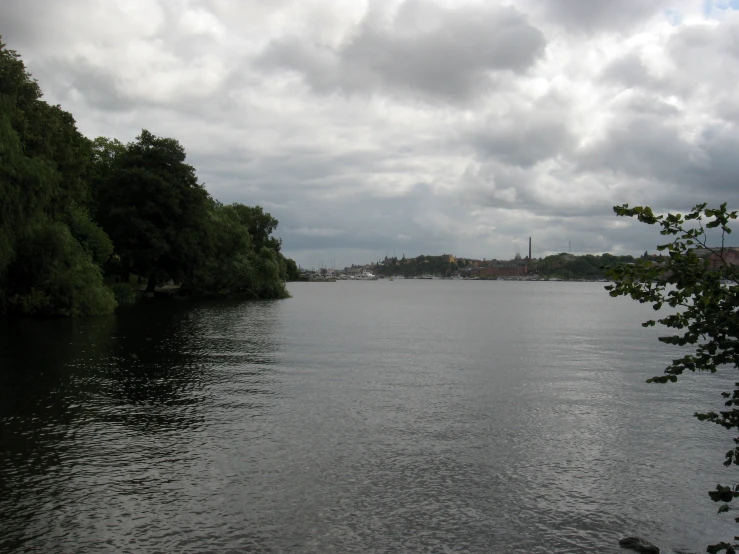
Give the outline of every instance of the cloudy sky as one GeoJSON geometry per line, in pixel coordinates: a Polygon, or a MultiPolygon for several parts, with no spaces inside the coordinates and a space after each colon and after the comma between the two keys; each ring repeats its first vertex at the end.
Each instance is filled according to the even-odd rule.
{"type": "Polygon", "coordinates": [[[0,34],[9,47],[19,52],[49,100],[73,113],[83,134],[132,141],[142,128],[180,140],[210,193],[221,201],[261,205],[279,219],[285,252],[304,266],[360,264],[390,255],[442,254],[506,259],[525,252],[532,235],[535,257],[569,250],[575,253],[640,253],[660,242],[659,234],[612,215],[613,204],[647,204],[661,211],[685,211],[698,202],[739,204],[739,1],[645,0],[141,0],[1,0],[0,34]]]}

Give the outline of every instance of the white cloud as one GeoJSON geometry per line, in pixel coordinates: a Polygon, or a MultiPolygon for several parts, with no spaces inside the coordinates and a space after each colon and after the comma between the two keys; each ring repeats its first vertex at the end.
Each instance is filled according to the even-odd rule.
{"type": "Polygon", "coordinates": [[[179,24],[184,32],[196,35],[210,35],[217,38],[223,37],[226,32],[225,26],[210,12],[202,8],[197,8],[193,9],[188,9],[181,13],[179,20],[179,24]]]}

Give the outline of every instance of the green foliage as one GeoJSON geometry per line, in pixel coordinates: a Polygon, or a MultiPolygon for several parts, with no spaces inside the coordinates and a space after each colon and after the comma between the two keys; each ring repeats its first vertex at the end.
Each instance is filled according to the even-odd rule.
{"type": "Polygon", "coordinates": [[[529,271],[542,277],[551,277],[585,279],[596,279],[604,277],[606,271],[622,263],[632,263],[635,259],[631,256],[615,256],[607,253],[600,255],[589,255],[578,256],[567,253],[561,253],[530,261],[529,271]]]}
{"type": "MultiPolygon", "coordinates": [[[[257,252],[254,247],[258,239],[263,244],[280,244],[271,237],[262,235],[259,229],[256,239],[251,233],[256,229],[248,215],[255,213],[251,208],[238,204],[225,206],[215,202],[211,205],[209,228],[210,242],[205,256],[189,271],[183,287],[187,291],[195,295],[216,296],[241,295],[253,298],[284,298],[288,296],[284,283],[286,275],[286,263],[283,256],[272,248],[264,246],[257,252]]],[[[259,208],[258,213],[266,219],[271,217],[259,208]]]]}
{"type": "Polygon", "coordinates": [[[0,275],[13,259],[16,239],[26,222],[45,207],[50,204],[59,179],[52,162],[42,157],[27,155],[28,150],[22,136],[14,126],[23,127],[26,122],[18,107],[28,99],[11,96],[6,90],[23,92],[30,97],[40,94],[34,86],[22,87],[23,84],[29,85],[30,78],[25,73],[22,62],[16,59],[15,54],[4,49],[0,41],[0,196],[3,200],[0,204],[0,275]],[[8,87],[12,83],[3,80],[8,73],[26,83],[17,83],[15,87],[8,87]]]}
{"type": "Polygon", "coordinates": [[[268,213],[264,212],[260,206],[251,207],[236,203],[231,205],[233,212],[233,217],[237,219],[241,225],[245,226],[252,239],[255,251],[258,252],[264,247],[269,248],[278,253],[281,248],[281,240],[271,236],[271,234],[277,227],[279,222],[268,213]]]}
{"type": "Polygon", "coordinates": [[[119,307],[134,304],[136,301],[137,297],[135,292],[129,283],[118,282],[111,285],[110,288],[119,307]]]}
{"type": "Polygon", "coordinates": [[[287,297],[284,281],[288,275],[297,275],[297,265],[280,254],[281,240],[271,235],[279,222],[261,208],[236,204],[224,207],[213,201],[197,179],[194,168],[185,162],[185,150],[175,139],[156,137],[145,129],[130,145],[102,137],[90,141],[78,132],[72,115],[41,100],[41,92],[17,54],[0,42],[0,245],[0,314],[8,313],[73,316],[109,313],[119,304],[131,303],[136,296],[128,284],[133,273],[146,277],[149,292],[160,281],[187,282],[192,292],[211,295],[239,293],[256,298],[287,297]],[[122,284],[104,287],[101,266],[121,277],[122,284]]]}
{"type": "Polygon", "coordinates": [[[56,106],[51,106],[42,101],[39,87],[26,71],[18,55],[0,42],[0,199],[0,312],[71,316],[107,313],[116,307],[112,293],[104,286],[99,265],[111,253],[112,245],[103,231],[91,221],[88,209],[90,197],[87,181],[90,164],[90,142],[77,131],[73,117],[56,106]]]}
{"type": "Polygon", "coordinates": [[[396,257],[390,258],[386,257],[382,264],[376,268],[377,274],[386,276],[397,275],[403,275],[406,277],[414,277],[426,274],[433,275],[448,276],[454,271],[458,270],[457,262],[451,262],[449,256],[445,255],[432,256],[420,255],[415,258],[405,258],[404,255],[400,260],[396,257]]]}
{"type": "Polygon", "coordinates": [[[116,169],[120,159],[126,152],[126,146],[116,139],[111,139],[104,137],[98,137],[91,142],[90,149],[90,169],[89,173],[90,203],[90,208],[97,222],[99,221],[100,213],[100,196],[105,184],[112,176],[116,169]]]}
{"type": "Polygon", "coordinates": [[[200,262],[189,270],[182,288],[190,293],[198,295],[214,295],[223,296],[248,289],[254,271],[247,256],[252,250],[252,240],[246,228],[241,224],[232,208],[213,202],[210,210],[207,252],[200,262]]]}
{"type": "Polygon", "coordinates": [[[284,266],[281,262],[281,258],[277,252],[270,248],[266,247],[262,247],[258,254],[251,254],[251,259],[255,269],[253,288],[258,298],[284,298],[289,296],[285,287],[284,280],[284,266]]]}
{"type": "Polygon", "coordinates": [[[9,269],[7,279],[7,309],[12,313],[31,315],[64,316],[72,317],[104,314],[112,312],[116,305],[113,294],[104,284],[100,267],[93,261],[91,256],[74,237],[67,226],[60,221],[46,220],[36,220],[26,232],[18,244],[16,260],[9,269]]]}
{"type": "Polygon", "coordinates": [[[74,237],[82,246],[96,264],[101,266],[107,262],[113,254],[114,249],[113,244],[108,235],[96,224],[91,220],[87,210],[74,206],[69,206],[63,217],[74,237]]]}
{"type": "Polygon", "coordinates": [[[285,258],[285,279],[288,281],[296,281],[300,279],[300,271],[295,261],[289,258],[285,258]]]}
{"type": "Polygon", "coordinates": [[[195,265],[202,252],[203,241],[207,241],[210,197],[197,179],[193,167],[185,163],[185,151],[175,139],[156,137],[144,129],[136,142],[128,145],[124,151],[117,151],[112,161],[106,156],[98,157],[100,163],[113,165],[98,170],[102,178],[98,195],[98,211],[101,224],[111,238],[124,269],[124,281],[132,271],[149,278],[148,290],[153,290],[157,273],[164,273],[174,280],[181,280],[189,268],[195,265]]]}
{"type": "Polygon", "coordinates": [[[94,170],[94,177],[103,179],[115,169],[117,160],[126,153],[126,146],[116,139],[110,139],[106,137],[98,137],[92,141],[91,148],[91,157],[94,170]]]}
{"type": "MultiPolygon", "coordinates": [[[[629,296],[641,303],[650,303],[656,312],[667,306],[675,309],[667,316],[645,322],[643,326],[652,326],[658,323],[677,332],[671,335],[660,337],[661,342],[688,348],[689,352],[673,361],[662,375],[651,378],[648,382],[660,383],[675,382],[685,370],[714,372],[725,367],[739,368],[739,286],[726,287],[721,278],[727,278],[739,285],[739,274],[736,267],[726,262],[725,238],[731,231],[729,223],[737,218],[737,212],[728,210],[725,203],[718,208],[710,209],[704,204],[697,205],[686,215],[677,214],[655,215],[649,207],[630,208],[626,205],[613,208],[619,216],[634,217],[647,225],[658,225],[663,236],[670,237],[670,241],[657,248],[668,255],[657,260],[642,258],[629,265],[620,265],[609,273],[616,284],[606,287],[611,296],[629,296]],[[720,236],[720,246],[710,246],[709,234],[713,228],[720,236]],[[717,263],[712,265],[703,253],[709,253],[717,263]]],[[[695,413],[699,420],[712,422],[732,431],[739,431],[739,383],[735,383],[734,391],[722,393],[727,409],[719,412],[695,413]]],[[[730,504],[739,494],[739,486],[719,486],[708,494],[712,500],[722,503],[718,513],[730,511],[730,504]]],[[[739,464],[739,437],[734,439],[735,446],[725,454],[725,466],[739,464]]],[[[737,546],[722,542],[708,547],[707,552],[727,551],[737,546]]]]}

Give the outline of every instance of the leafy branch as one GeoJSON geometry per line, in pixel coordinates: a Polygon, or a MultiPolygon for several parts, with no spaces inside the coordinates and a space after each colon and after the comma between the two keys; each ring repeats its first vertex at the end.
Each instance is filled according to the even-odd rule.
{"type": "MultiPolygon", "coordinates": [[[[640,259],[634,264],[622,265],[609,271],[609,276],[615,283],[606,287],[612,297],[627,296],[641,303],[651,303],[654,310],[659,312],[665,305],[673,309],[668,315],[642,323],[645,328],[659,324],[676,332],[658,338],[661,342],[682,347],[689,351],[672,361],[665,369],[664,374],[647,380],[651,383],[675,382],[685,370],[715,372],[721,368],[732,367],[739,369],[739,287],[726,286],[727,281],[739,285],[739,272],[728,260],[726,238],[731,232],[730,223],[737,218],[737,211],[728,211],[726,203],[717,208],[708,208],[706,203],[697,205],[687,214],[655,215],[650,207],[615,206],[614,212],[621,217],[634,217],[644,224],[660,226],[660,234],[670,238],[669,242],[659,245],[657,250],[668,254],[658,260],[640,259]],[[720,232],[720,247],[712,247],[709,234],[715,230],[720,232]]],[[[733,391],[722,393],[727,411],[695,413],[699,420],[713,422],[727,429],[739,431],[739,381],[733,391]]],[[[708,495],[713,501],[721,503],[718,513],[731,511],[730,503],[739,496],[739,485],[728,486],[719,485],[708,495]]],[[[739,437],[733,439],[734,447],[725,454],[724,466],[739,465],[739,437]]],[[[707,547],[709,553],[725,552],[732,553],[737,544],[721,542],[707,547]]]]}

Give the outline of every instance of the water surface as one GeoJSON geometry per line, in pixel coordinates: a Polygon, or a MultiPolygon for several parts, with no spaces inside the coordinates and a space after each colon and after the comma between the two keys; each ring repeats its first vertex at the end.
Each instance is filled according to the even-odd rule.
{"type": "Polygon", "coordinates": [[[381,281],[291,284],[292,299],[270,302],[148,303],[116,316],[75,320],[0,322],[0,552],[304,552],[308,553],[421,552],[618,552],[618,538],[638,533],[669,550],[703,551],[707,543],[733,537],[735,525],[718,516],[705,491],[734,477],[721,463],[731,437],[718,427],[692,419],[692,412],[721,406],[719,391],[734,382],[733,374],[689,376],[675,385],[647,385],[645,379],[662,371],[672,351],[656,341],[657,331],[640,327],[652,310],[625,299],[611,299],[597,283],[381,281]]]}

